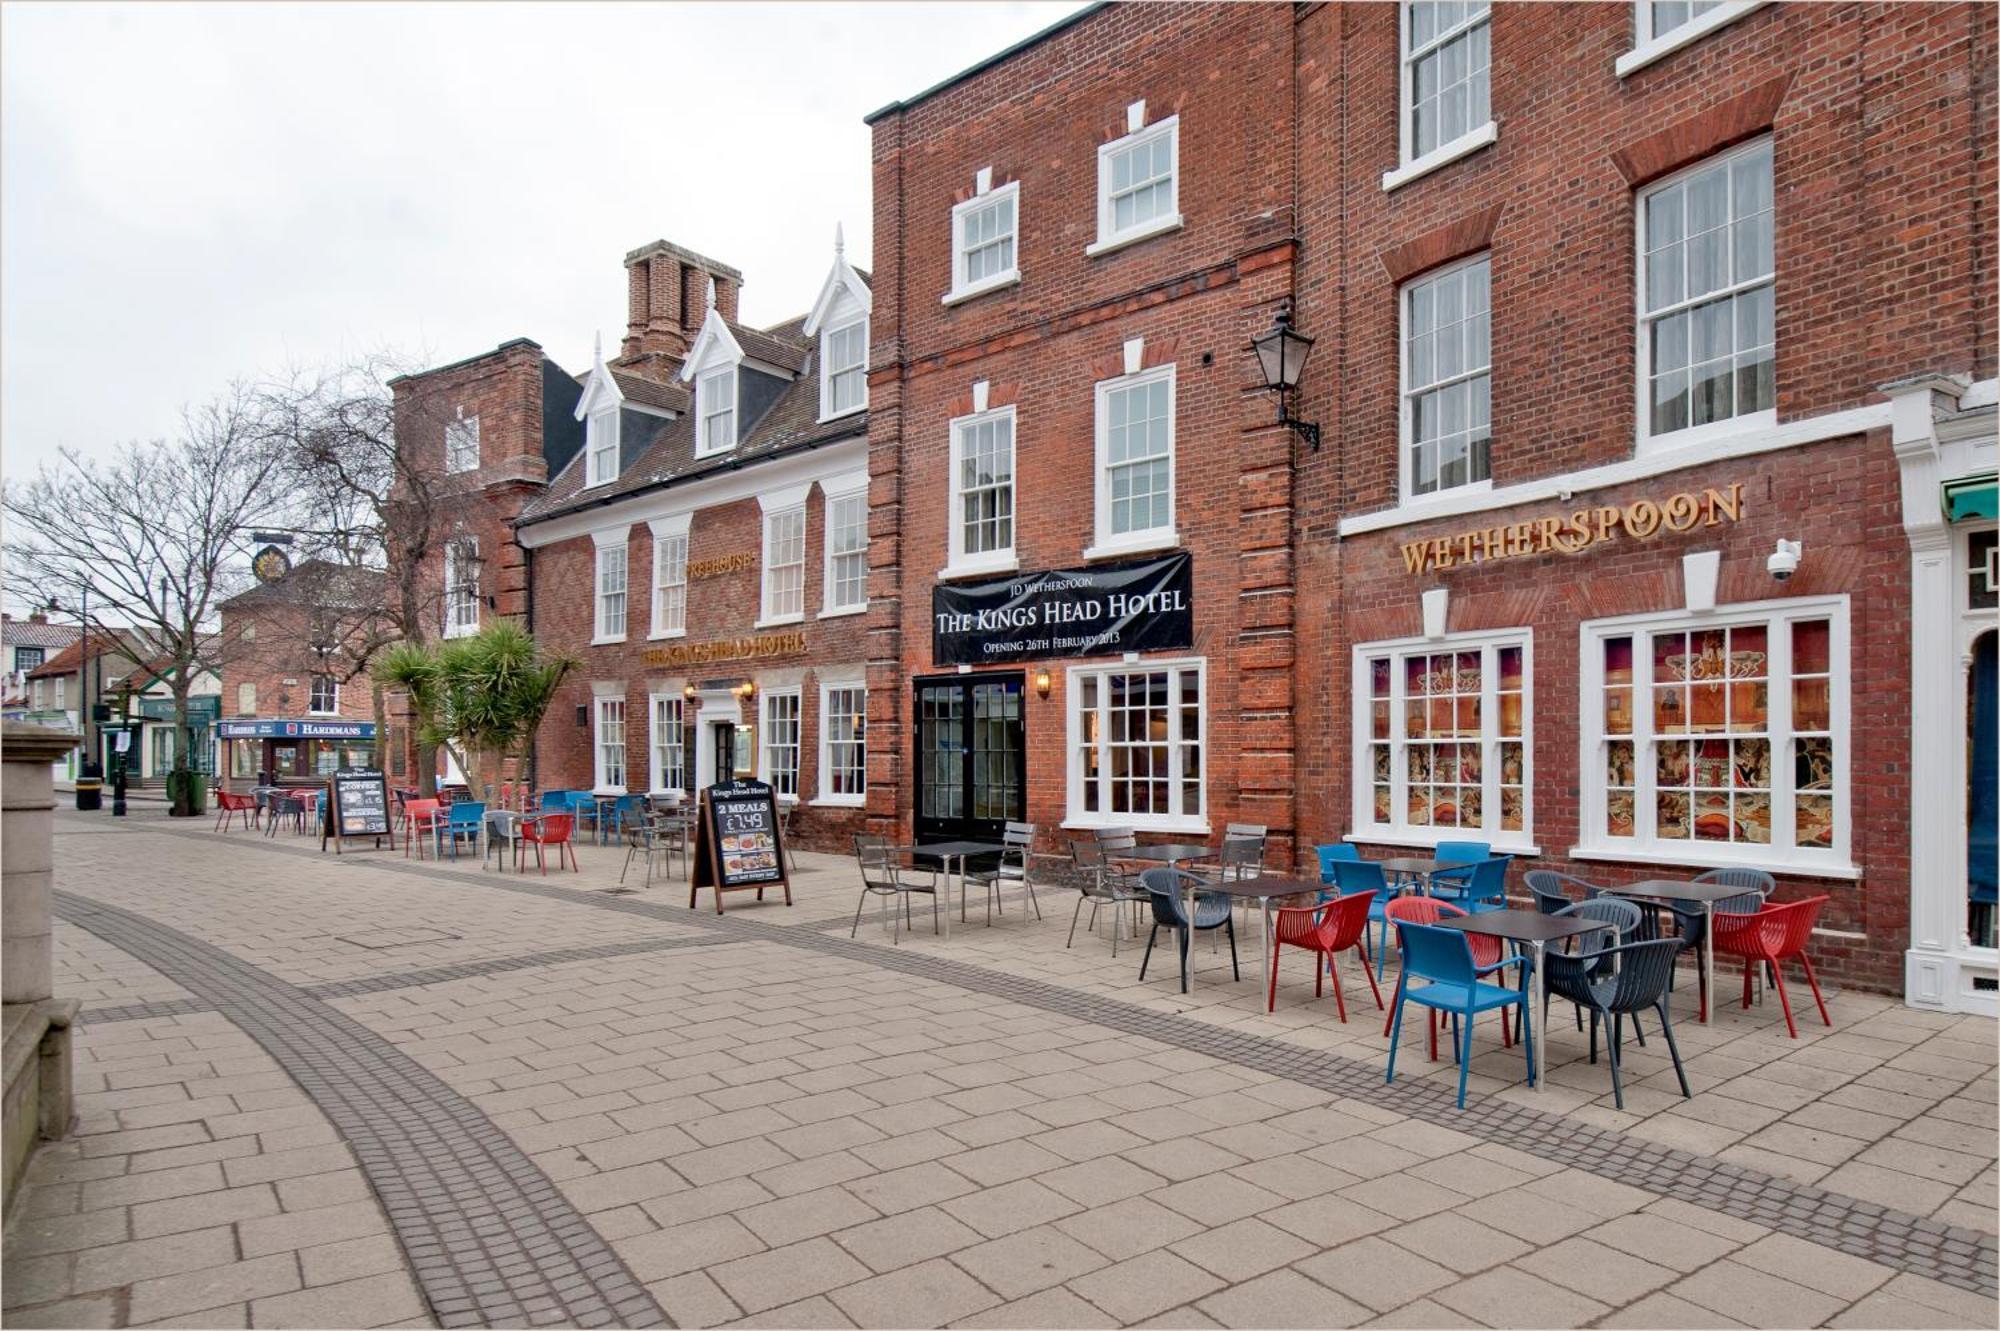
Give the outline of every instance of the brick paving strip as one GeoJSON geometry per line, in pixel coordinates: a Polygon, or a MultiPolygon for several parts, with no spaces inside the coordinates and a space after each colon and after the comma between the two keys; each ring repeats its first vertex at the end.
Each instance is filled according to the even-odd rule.
{"type": "MultiPolygon", "coordinates": [[[[422,986],[513,971],[695,947],[733,946],[738,940],[681,937],[561,949],[487,961],[471,962],[296,987],[307,996],[323,999],[340,998],[422,986]]],[[[196,999],[175,999],[107,1006],[85,1007],[81,1016],[86,1023],[101,1024],[184,1015],[215,1010],[212,1004],[196,999]]]]}
{"type": "MultiPolygon", "coordinates": [[[[945,958],[839,938],[817,928],[796,928],[600,893],[577,891],[496,875],[479,881],[507,891],[602,909],[830,954],[1034,1007],[1254,1069],[1531,1153],[1556,1163],[1761,1225],[1874,1262],[1989,1297],[2000,1291],[2000,1242],[1995,1236],[1904,1212],[1507,1102],[1488,1099],[1458,1111],[1453,1093],[1420,1081],[1386,1084],[1377,1070],[1347,1058],[945,958]]],[[[391,860],[370,867],[462,883],[464,875],[391,860]]],[[[311,849],[258,840],[257,849],[318,858],[311,849]]],[[[204,830],[168,828],[169,834],[207,838],[204,830]]]]}
{"type": "Polygon", "coordinates": [[[500,1324],[643,1327],[672,1325],[653,1298],[548,1176],[472,1103],[379,1035],[304,990],[201,940],[128,911],[59,891],[56,914],[150,965],[195,995],[202,1010],[220,1011],[270,1053],[343,1135],[383,1205],[439,1326],[449,1327],[500,1324]]]}

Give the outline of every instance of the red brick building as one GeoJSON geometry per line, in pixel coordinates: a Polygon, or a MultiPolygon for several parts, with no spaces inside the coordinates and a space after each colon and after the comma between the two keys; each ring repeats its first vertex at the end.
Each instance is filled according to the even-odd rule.
{"type": "Polygon", "coordinates": [[[1829,895],[1814,949],[1838,978],[1941,1006],[1993,1007],[1991,768],[1970,760],[1992,687],[1994,343],[1994,10],[1972,5],[1119,6],[1090,11],[875,117],[877,294],[872,361],[872,816],[921,833],[987,829],[1017,809],[1047,829],[1113,824],[1197,836],[1238,820],[1268,825],[1280,855],[1346,839],[1378,853],[1463,838],[1601,883],[1743,865],[1777,874],[1780,898],[1829,895]],[[1160,653],[1044,656],[967,672],[933,659],[934,612],[976,586],[1168,550],[1192,559],[1190,641],[1160,653]],[[1244,345],[1285,305],[1316,343],[1293,412],[1323,427],[1317,451],[1281,429],[1244,345]]]}

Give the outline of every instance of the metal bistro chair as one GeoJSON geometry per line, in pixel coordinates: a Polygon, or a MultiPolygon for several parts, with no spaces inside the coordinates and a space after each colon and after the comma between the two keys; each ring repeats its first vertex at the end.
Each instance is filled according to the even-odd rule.
{"type": "Polygon", "coordinates": [[[1034,890],[1031,865],[1037,825],[1031,823],[1007,822],[1003,834],[1003,849],[993,869],[972,871],[964,875],[965,882],[979,884],[986,889],[989,922],[993,913],[1001,912],[1001,892],[1003,885],[1019,883],[1038,920],[1042,917],[1034,890]]]}
{"type": "Polygon", "coordinates": [[[1635,1020],[1640,1009],[1651,1008],[1660,1021],[1684,1099],[1692,1097],[1672,1031],[1667,999],[1668,984],[1679,948],[1678,939],[1667,938],[1635,942],[1578,954],[1552,953],[1546,959],[1546,983],[1552,992],[1590,1009],[1590,1062],[1595,1063],[1600,1018],[1608,1018],[1607,1044],[1616,1106],[1622,1110],[1622,1018],[1629,1013],[1635,1020]]]}
{"type": "Polygon", "coordinates": [[[1078,873],[1080,893],[1065,949],[1073,945],[1075,928],[1083,904],[1087,901],[1093,906],[1090,927],[1094,929],[1099,907],[1107,903],[1112,906],[1113,920],[1112,955],[1116,958],[1120,931],[1119,915],[1126,904],[1148,900],[1149,896],[1134,877],[1111,868],[1103,847],[1097,839],[1079,836],[1068,843],[1078,873]]]}
{"type": "MultiPolygon", "coordinates": [[[[892,899],[900,898],[902,906],[902,927],[910,927],[909,896],[913,893],[928,894],[932,900],[934,934],[939,931],[938,887],[935,874],[927,874],[922,870],[907,870],[898,864],[895,850],[885,836],[857,833],[853,839],[864,885],[850,933],[851,938],[856,936],[862,912],[870,896],[882,897],[886,909],[892,899]],[[905,874],[927,876],[927,881],[923,883],[905,881],[905,874]]],[[[892,929],[892,941],[899,943],[900,933],[892,929]]]]}
{"type": "Polygon", "coordinates": [[[1179,952],[1181,992],[1188,993],[1192,931],[1223,929],[1229,938],[1233,979],[1240,981],[1240,971],[1233,926],[1232,900],[1227,894],[1199,892],[1202,878],[1177,869],[1162,867],[1144,871],[1140,877],[1150,897],[1153,921],[1139,977],[1143,983],[1159,928],[1166,927],[1173,931],[1179,952]],[[1195,911],[1191,931],[1182,896],[1190,885],[1196,885],[1195,911]]]}
{"type": "Polygon", "coordinates": [[[266,808],[268,816],[264,830],[267,838],[274,837],[282,821],[291,820],[295,834],[303,834],[305,827],[306,802],[302,796],[294,792],[274,791],[268,797],[266,808]]]}
{"type": "Polygon", "coordinates": [[[645,887],[650,888],[656,858],[664,855],[666,859],[666,872],[670,875],[675,854],[681,856],[684,872],[688,867],[688,850],[684,821],[675,813],[653,813],[627,822],[624,831],[629,850],[618,881],[624,882],[634,855],[643,855],[645,859],[645,887]]]}

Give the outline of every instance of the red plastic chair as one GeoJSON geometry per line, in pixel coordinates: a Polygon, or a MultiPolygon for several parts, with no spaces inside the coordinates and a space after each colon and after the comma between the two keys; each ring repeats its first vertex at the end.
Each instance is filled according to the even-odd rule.
{"type": "MultiPolygon", "coordinates": [[[[1444,918],[1466,915],[1463,909],[1432,897],[1412,895],[1401,897],[1386,903],[1385,914],[1390,924],[1409,923],[1432,925],[1444,918]]],[[[1468,934],[1467,939],[1475,967],[1483,967],[1498,964],[1504,957],[1504,943],[1492,935],[1468,934]]],[[[1428,1008],[1429,1014],[1429,1052],[1433,1062],[1437,1057],[1436,1011],[1428,1008]]],[[[1500,1014],[1503,1036],[1503,1047],[1511,1047],[1511,1030],[1507,1012],[1503,1009],[1500,1014]]],[[[1395,994],[1400,995],[1404,981],[1399,971],[1395,994]]],[[[1384,1037],[1390,1036],[1391,1024],[1385,1020],[1384,1037]]]]}
{"type": "Polygon", "coordinates": [[[1335,961],[1336,953],[1352,949],[1361,952],[1363,970],[1379,1008],[1385,1007],[1370,963],[1366,935],[1370,906],[1376,897],[1373,891],[1365,891],[1340,897],[1317,906],[1278,909],[1274,933],[1267,1010],[1274,1011],[1281,948],[1291,946],[1325,957],[1323,968],[1315,959],[1315,998],[1321,995],[1326,974],[1332,973],[1340,1021],[1346,1022],[1344,996],[1335,961]]]}
{"type": "Polygon", "coordinates": [[[418,859],[424,858],[423,840],[431,836],[435,827],[443,820],[440,801],[434,799],[428,800],[410,799],[404,804],[406,836],[405,855],[407,859],[412,844],[416,844],[418,859]]]}
{"type": "Polygon", "coordinates": [[[1831,1021],[1806,950],[1812,928],[1829,897],[1822,895],[1783,904],[1767,904],[1755,914],[1715,914],[1712,924],[1712,942],[1715,954],[1736,956],[1744,960],[1743,1007],[1750,1007],[1752,975],[1758,963],[1769,964],[1792,1039],[1799,1035],[1783,982],[1781,961],[1795,957],[1800,961],[1825,1024],[1830,1028],[1831,1021]]]}
{"type": "Polygon", "coordinates": [[[226,831],[234,816],[240,814],[239,826],[247,831],[253,824],[257,807],[255,797],[247,794],[238,794],[226,791],[216,791],[220,815],[214,830],[226,831]]]}
{"type": "Polygon", "coordinates": [[[567,852],[572,871],[580,872],[573,849],[574,816],[568,813],[558,814],[547,814],[521,822],[515,846],[517,873],[520,869],[526,844],[535,844],[540,872],[546,877],[545,846],[555,845],[558,850],[558,868],[562,867],[564,853],[567,852]]]}

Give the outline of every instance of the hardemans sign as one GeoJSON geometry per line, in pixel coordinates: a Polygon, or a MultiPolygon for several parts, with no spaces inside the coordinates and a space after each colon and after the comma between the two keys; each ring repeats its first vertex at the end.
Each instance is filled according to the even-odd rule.
{"type": "Polygon", "coordinates": [[[933,591],[933,663],[940,666],[1192,648],[1193,632],[1191,555],[1178,553],[1166,557],[1025,575],[983,583],[939,585],[933,591]]]}
{"type": "Polygon", "coordinates": [[[1742,484],[1733,482],[1725,491],[1709,488],[1698,494],[1691,491],[1676,493],[1661,501],[1642,499],[1626,505],[1575,509],[1571,512],[1401,545],[1407,573],[1414,574],[1503,559],[1557,552],[1571,556],[1619,535],[1644,540],[1663,530],[1678,532],[1740,520],[1742,484]]]}

